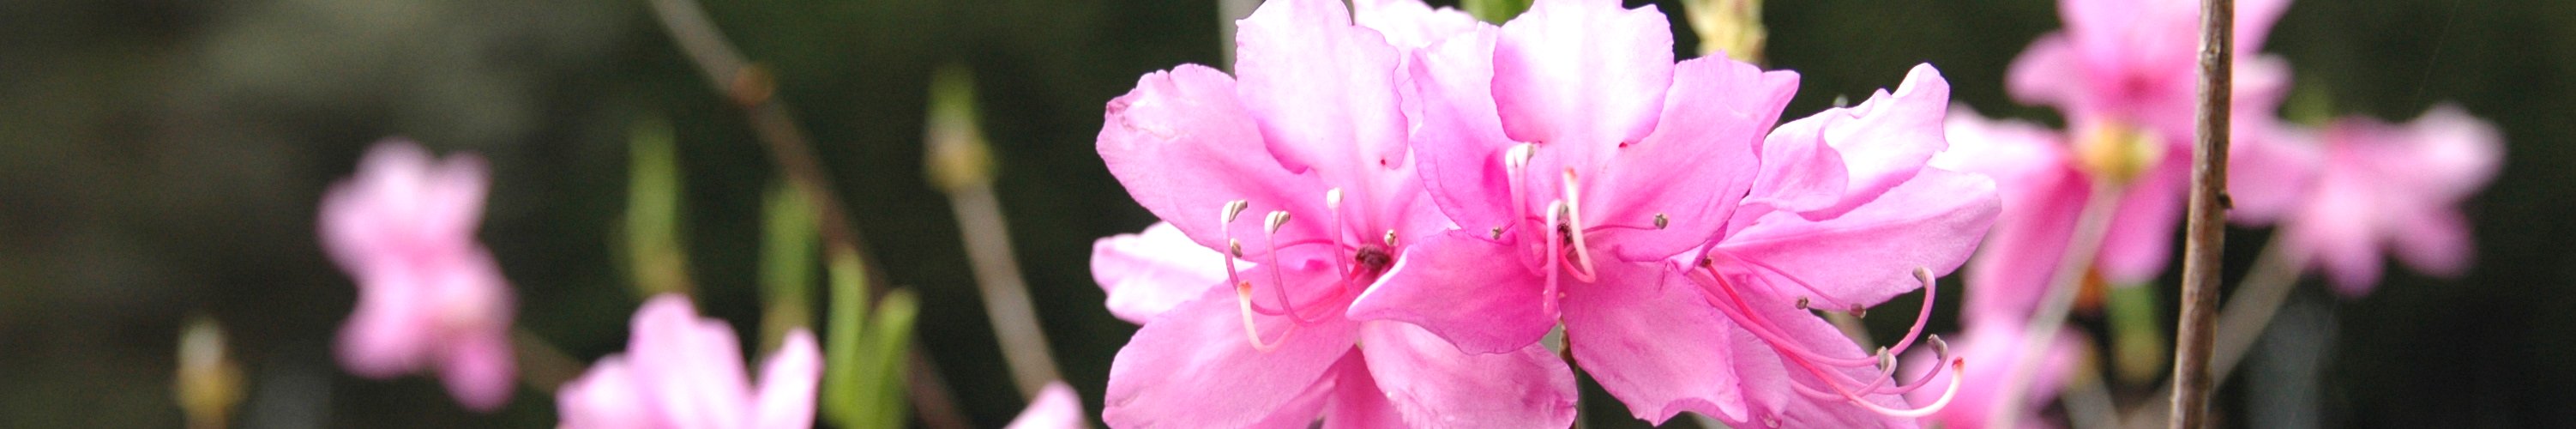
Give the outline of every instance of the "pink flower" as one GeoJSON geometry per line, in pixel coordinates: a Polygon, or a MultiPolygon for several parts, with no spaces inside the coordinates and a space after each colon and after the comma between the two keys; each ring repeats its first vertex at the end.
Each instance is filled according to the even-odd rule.
{"type": "Polygon", "coordinates": [[[382,379],[434,367],[459,402],[477,411],[490,411],[507,402],[513,391],[515,367],[508,335],[514,312],[513,299],[492,255],[474,238],[488,185],[483,160],[470,154],[438,159],[408,140],[386,139],[369,151],[354,178],[334,185],[322,199],[319,230],[325,250],[341,268],[355,278],[359,291],[358,306],[338,338],[338,358],[348,371],[364,377],[382,379]]]}
{"type": "Polygon", "coordinates": [[[634,315],[626,354],[600,358],[586,374],[564,385],[557,394],[562,428],[773,429],[811,427],[822,359],[812,333],[801,328],[790,332],[782,345],[765,363],[756,387],[747,378],[740,346],[730,326],[720,319],[700,318],[685,295],[665,294],[650,299],[634,315]]]}
{"type": "MultiPolygon", "coordinates": [[[[2008,91],[2023,102],[2059,107],[2071,129],[2072,155],[2064,160],[2090,175],[2090,180],[2107,180],[2124,187],[2094,267],[2112,285],[2134,285],[2154,279],[2171,259],[2173,231],[2182,215],[2196,108],[2198,2],[2149,0],[2064,0],[2059,3],[2066,30],[2040,37],[2014,62],[2007,76],[2008,91]]],[[[2287,0],[2253,0],[2238,3],[2232,114],[2234,155],[2261,150],[2275,120],[2271,115],[2289,86],[2289,66],[2277,57],[2258,57],[2265,34],[2287,5],[2287,0]]],[[[2074,196],[2078,212],[2084,197],[2068,192],[2089,192],[2089,184],[2060,192],[2059,197],[2074,196]]],[[[2260,160],[2236,160],[2231,170],[2259,170],[2260,160]]],[[[2033,264],[2056,265],[2048,255],[2025,254],[2033,264]]],[[[2270,184],[2251,180],[2253,187],[2270,184]]]]}
{"type": "MultiPolygon", "coordinates": [[[[2025,320],[1971,317],[1965,324],[1967,332],[1956,341],[1959,356],[1973,364],[1955,374],[1930,374],[1930,383],[1946,383],[1948,378],[1961,377],[1977,381],[1964,384],[1957,396],[1943,409],[1928,419],[1946,428],[1965,429],[1988,428],[2000,423],[1987,421],[2016,399],[2024,415],[2015,417],[2017,427],[2050,427],[2038,412],[2047,408],[2082,361],[2086,339],[2075,330],[2062,331],[2044,348],[2043,357],[2024,363],[2035,365],[2020,398],[2004,398],[2003,384],[2014,375],[2014,363],[2022,361],[2025,320]]],[[[1935,357],[1917,352],[1908,356],[1904,378],[1916,378],[1928,375],[1921,367],[1935,357]]],[[[1907,397],[1919,404],[1926,404],[1939,399],[1927,390],[1911,393],[1907,397]]]]}
{"type": "Polygon", "coordinates": [[[1963,261],[1995,212],[1991,185],[1981,178],[1921,167],[1942,146],[1939,128],[1948,88],[1929,67],[1918,68],[1896,92],[1770,130],[1795,87],[1796,77],[1716,57],[1673,62],[1668,20],[1652,7],[1630,11],[1608,1],[1544,0],[1500,29],[1482,27],[1418,50],[1411,70],[1423,103],[1415,147],[1429,191],[1460,229],[1416,244],[1388,274],[1389,281],[1358,298],[1349,316],[1415,323],[1471,352],[1500,352],[1533,344],[1561,319],[1575,359],[1642,418],[1659,423],[1682,411],[1698,411],[1738,424],[1909,425],[1903,405],[1879,364],[1797,303],[1810,302],[1838,310],[1866,307],[1917,287],[1916,268],[1947,271],[1963,261]]]}
{"type": "Polygon", "coordinates": [[[1049,383],[1019,416],[1004,427],[1008,429],[1080,429],[1085,427],[1084,413],[1080,399],[1070,387],[1059,381],[1049,383]]]}
{"type": "Polygon", "coordinates": [[[2322,270],[2338,291],[2350,297],[2368,293],[2380,278],[2383,249],[2418,271],[2439,276],[2457,276],[2466,269],[2474,251],[2469,225],[2457,207],[2491,180],[2499,167],[2503,151],[2497,129],[2453,106],[2441,106],[2409,124],[2389,124],[2365,117],[2338,120],[2322,132],[2322,167],[2306,200],[2290,212],[2284,222],[2285,236],[2295,256],[2322,270]]]}
{"type": "Polygon", "coordinates": [[[1572,422],[1574,387],[1570,369],[1536,343],[1487,354],[1471,354],[1409,324],[1351,320],[1343,312],[1363,290],[1400,287],[1381,275],[1412,256],[1411,248],[1451,226],[1424,193],[1412,159],[1405,45],[1390,44],[1388,33],[1438,38],[1437,29],[1393,28],[1423,21],[1375,19],[1384,3],[1364,2],[1360,27],[1338,1],[1284,0],[1267,2],[1240,24],[1238,80],[1195,64],[1146,75],[1135,90],[1110,102],[1097,147],[1108,167],[1137,201],[1177,230],[1108,238],[1095,246],[1095,270],[1119,316],[1144,325],[1113,363],[1102,416],[1110,425],[1187,427],[1304,426],[1322,414],[1330,426],[1565,426],[1572,422]]]}

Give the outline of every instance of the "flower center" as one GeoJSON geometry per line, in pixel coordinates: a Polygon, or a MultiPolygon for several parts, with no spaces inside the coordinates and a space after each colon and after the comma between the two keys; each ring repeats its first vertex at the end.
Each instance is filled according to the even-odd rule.
{"type": "Polygon", "coordinates": [[[2163,159],[2165,152],[2161,138],[2150,130],[2120,122],[2114,121],[2083,128],[2075,143],[2076,161],[2081,168],[2096,177],[2114,184],[2124,184],[2143,174],[2163,159]]]}

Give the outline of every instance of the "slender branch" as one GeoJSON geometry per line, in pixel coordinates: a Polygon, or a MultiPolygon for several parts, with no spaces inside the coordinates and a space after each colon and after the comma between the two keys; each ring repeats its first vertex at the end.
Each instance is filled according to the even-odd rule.
{"type": "MultiPolygon", "coordinates": [[[[791,111],[773,98],[774,84],[768,73],[746,61],[729,43],[694,0],[648,0],[651,10],[685,54],[718,90],[743,109],[754,132],[794,188],[810,200],[817,227],[826,242],[826,258],[846,253],[868,266],[881,266],[865,249],[863,238],[850,225],[840,202],[814,152],[809,137],[798,128],[791,111]]],[[[914,347],[907,352],[912,363],[907,385],[908,396],[926,425],[943,428],[967,427],[967,420],[954,408],[952,396],[936,372],[925,372],[927,356],[914,347]]],[[[880,270],[868,269],[869,284],[889,285],[880,270]]],[[[868,302],[873,303],[889,288],[870,288],[868,302]]]]}
{"type": "Polygon", "coordinates": [[[1006,361],[1023,396],[1031,397],[1048,383],[1061,378],[1055,366],[1047,340],[1039,324],[1020,271],[1012,254],[1006,224],[990,185],[962,186],[949,193],[956,214],[989,316],[1000,339],[1006,361]]]}
{"type": "MultiPolygon", "coordinates": [[[[2026,392],[2049,345],[2054,342],[2081,290],[2081,283],[2089,267],[2096,259],[2108,232],[2110,219],[2114,216],[2125,191],[2123,187],[2108,180],[2095,180],[2066,248],[2052,274],[2040,305],[2027,321],[2021,338],[2013,344],[2018,347],[2008,367],[2010,371],[1997,398],[2019,398],[2026,392]]],[[[1993,427],[2016,427],[2024,400],[2003,400],[2002,405],[1995,408],[1986,421],[1998,423],[1993,427]]]]}
{"type": "MultiPolygon", "coordinates": [[[[2259,339],[2297,284],[2302,262],[2276,239],[2265,247],[2247,275],[2239,280],[2237,290],[2224,301],[2225,306],[2219,315],[2215,346],[2210,367],[2212,383],[2222,384],[2232,377],[2233,371],[2259,339]]],[[[2123,418],[2127,427],[2144,427],[2163,426],[2155,419],[2167,416],[2149,411],[2169,407],[2173,386],[2167,386],[2152,397],[2154,401],[2123,418]]]]}
{"type": "Polygon", "coordinates": [[[2201,32],[2199,102],[2195,137],[2182,283],[2181,315],[2178,323],[2170,426],[2174,428],[2207,428],[2208,397],[2214,384],[2208,367],[2213,350],[2224,236],[2225,196],[2230,125],[2230,104],[2233,50],[2233,0],[2202,0],[2201,5],[2201,32]]]}

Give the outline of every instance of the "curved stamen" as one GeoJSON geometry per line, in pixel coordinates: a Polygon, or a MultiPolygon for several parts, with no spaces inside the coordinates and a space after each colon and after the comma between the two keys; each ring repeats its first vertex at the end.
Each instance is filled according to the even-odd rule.
{"type": "MultiPolygon", "coordinates": [[[[1713,289],[1720,291],[1704,293],[1709,302],[1747,331],[1771,345],[1785,356],[1800,356],[1824,361],[1833,366],[1856,367],[1875,365],[1877,360],[1873,358],[1831,358],[1808,349],[1802,344],[1789,340],[1787,335],[1767,319],[1760,316],[1734,289],[1730,283],[1708,270],[1691,270],[1690,276],[1694,281],[1714,283],[1713,289]],[[1701,280],[1703,275],[1709,280],[1701,280]]],[[[1713,287],[1708,284],[1703,282],[1703,290],[1713,287]]]]}
{"type": "Polygon", "coordinates": [[[1343,196],[1342,188],[1335,187],[1328,190],[1325,195],[1326,207],[1332,214],[1330,222],[1330,229],[1327,233],[1335,247],[1334,265],[1337,272],[1342,273],[1345,279],[1349,278],[1352,272],[1344,261],[1350,258],[1346,250],[1349,246],[1343,243],[1343,233],[1342,214],[1340,209],[1343,196]]]}
{"type": "MultiPolygon", "coordinates": [[[[1755,315],[1749,303],[1736,293],[1732,285],[1715,272],[1713,263],[1704,262],[1698,269],[1687,270],[1692,281],[1713,284],[1717,292],[1708,293],[1711,304],[1721,307],[1721,312],[1779,351],[1782,357],[1803,369],[1834,392],[1828,393],[1795,381],[1790,384],[1803,395],[1818,399],[1840,399],[1852,402],[1879,414],[1900,417],[1918,417],[1936,412],[1954,398],[1963,377],[1953,376],[1942,397],[1929,406],[1910,409],[1887,408],[1862,398],[1862,394],[1901,394],[1917,390],[1943,369],[1937,367],[1904,386],[1885,386],[1895,369],[1889,349],[1881,349],[1874,359],[1851,359],[1833,358],[1816,353],[1782,335],[1765,319],[1755,315]],[[1879,367],[1879,377],[1868,383],[1849,380],[1850,375],[1817,367],[1820,363],[1831,367],[1854,368],[1869,365],[1879,367]]],[[[1948,356],[1947,346],[1937,338],[1930,339],[1942,361],[1946,361],[1954,374],[1964,360],[1948,356]]],[[[1918,280],[1930,278],[1928,270],[1918,269],[1916,273],[1918,280]]]]}
{"type": "Polygon", "coordinates": [[[1563,171],[1563,179],[1560,184],[1564,198],[1562,209],[1565,214],[1566,225],[1573,226],[1565,229],[1570,234],[1570,241],[1574,250],[1572,260],[1573,264],[1571,272],[1578,280],[1588,283],[1596,281],[1596,274],[1585,237],[1582,219],[1580,215],[1579,184],[1575,171],[1571,167],[1563,171]]]}
{"type": "Polygon", "coordinates": [[[1265,242],[1272,244],[1266,256],[1269,264],[1273,267],[1270,271],[1275,286],[1274,291],[1275,298],[1280,302],[1286,315],[1299,326],[1323,321],[1329,314],[1308,318],[1288,295],[1288,286],[1282,273],[1286,267],[1278,262],[1278,249],[1274,234],[1293,218],[1287,211],[1273,211],[1266,217],[1264,226],[1265,242]]]}
{"type": "MultiPolygon", "coordinates": [[[[1510,195],[1512,199],[1513,219],[1525,219],[1529,217],[1527,213],[1527,199],[1524,172],[1534,154],[1535,145],[1530,143],[1521,143],[1510,148],[1505,152],[1503,161],[1510,195]]],[[[1498,240],[1505,229],[1517,229],[1519,222],[1512,225],[1495,227],[1494,237],[1498,240]]]]}
{"type": "Polygon", "coordinates": [[[1286,327],[1280,334],[1278,340],[1266,341],[1261,338],[1253,315],[1254,311],[1252,307],[1250,293],[1251,284],[1239,282],[1235,284],[1241,318],[1249,343],[1256,351],[1269,352],[1285,341],[1289,335],[1293,333],[1298,325],[1292,324],[1286,327]]]}
{"type": "Polygon", "coordinates": [[[1558,216],[1563,206],[1562,200],[1550,203],[1547,215],[1543,248],[1545,252],[1542,256],[1544,275],[1543,289],[1541,298],[1542,314],[1552,316],[1557,314],[1558,308],[1557,298],[1559,291],[1557,262],[1561,256],[1560,241],[1556,235],[1559,230],[1556,226],[1559,220],[1558,216]]]}

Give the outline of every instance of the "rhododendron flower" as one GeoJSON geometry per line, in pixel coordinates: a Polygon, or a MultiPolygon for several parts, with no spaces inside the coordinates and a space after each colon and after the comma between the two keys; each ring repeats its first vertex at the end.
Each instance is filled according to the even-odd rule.
{"type": "MultiPolygon", "coordinates": [[[[2199,10],[2197,2],[2152,0],[2063,0],[2059,8],[2066,30],[2040,37],[2014,62],[2007,76],[2008,92],[2023,102],[2057,107],[2068,119],[2070,151],[2062,159],[2093,179],[2119,186],[2122,192],[2093,267],[2111,285],[2135,285],[2154,279],[2171,259],[2173,230],[2179,223],[2187,188],[2196,103],[2199,10]]],[[[2259,56],[2265,34],[2287,5],[2287,0],[2251,0],[2237,3],[2234,34],[2237,38],[2231,104],[2232,154],[2250,159],[2231,160],[2231,171],[2261,171],[2264,164],[2247,148],[2267,145],[2275,108],[2288,88],[2288,64],[2277,57],[2259,56]]],[[[2026,264],[2007,276],[2045,278],[2057,263],[2052,254],[2022,253],[2000,258],[2026,264]]],[[[2090,185],[2057,189],[2057,198],[2073,196],[2078,212],[2090,185]]],[[[2004,228],[2062,228],[2053,221],[2025,223],[2006,221],[2004,228]]],[[[2045,234],[2013,232],[2000,234],[2038,238],[2045,234]]],[[[2049,188],[2058,184],[2044,182],[2030,187],[2049,188]]]]}
{"type": "Polygon", "coordinates": [[[2441,106],[2409,124],[2390,124],[2368,118],[2346,118],[2332,123],[2320,134],[2321,168],[2307,199],[2284,219],[2286,238],[2295,257],[2321,269],[2338,291],[2349,297],[2368,293],[2380,278],[2383,248],[2419,272],[2441,276],[2457,276],[2467,268],[2474,251],[2469,223],[2456,207],[2491,180],[2500,164],[2503,150],[2497,129],[2453,106],[2441,106]]]}
{"type": "MultiPolygon", "coordinates": [[[[2081,366],[2086,338],[2074,330],[2061,330],[2053,341],[2041,348],[2042,356],[2028,361],[2023,360],[2026,321],[2019,319],[1999,319],[1971,316],[1964,325],[1967,331],[1955,341],[1959,356],[1970,362],[1980,362],[1954,374],[1932,375],[1934,383],[1942,383],[1951,377],[1964,377],[1978,382],[1967,383],[1949,405],[1928,419],[1945,428],[1962,429],[1990,428],[2002,423],[1990,421],[2006,406],[2020,400],[2017,408],[2023,415],[2013,417],[2017,427],[2051,427],[2038,413],[2054,400],[2065,383],[2081,366]],[[2004,384],[2013,377],[2015,371],[2029,371],[2019,398],[2006,398],[2004,384]],[[2014,368],[2016,361],[2038,367],[2026,370],[2014,368]]],[[[1931,355],[1916,353],[1908,356],[1905,377],[1920,377],[1927,373],[1920,364],[1930,364],[1931,355]]],[[[1931,391],[1917,391],[1907,397],[1918,404],[1939,400],[1931,391]]]]}
{"type": "Polygon", "coordinates": [[[1072,389],[1061,381],[1051,382],[1039,392],[1037,396],[1022,413],[1004,427],[1007,429],[1079,429],[1085,427],[1084,413],[1080,399],[1072,389]]]}
{"type": "Polygon", "coordinates": [[[1681,411],[1698,411],[1737,424],[1785,422],[1810,425],[1911,424],[1898,393],[1915,386],[1886,385],[1888,364],[1868,356],[1798,303],[1818,303],[1852,311],[1921,286],[1918,269],[1951,270],[1964,259],[1994,213],[1991,185],[1981,178],[1921,167],[1941,147],[1940,120],[1948,88],[1929,67],[1918,68],[1896,92],[1770,130],[1795,87],[1796,76],[1715,57],[1674,63],[1667,18],[1651,7],[1628,11],[1609,1],[1542,1],[1501,28],[1483,27],[1433,43],[1417,53],[1411,69],[1422,104],[1415,148],[1431,195],[1460,228],[1415,245],[1388,275],[1390,280],[1359,298],[1350,316],[1415,323],[1471,352],[1498,352],[1529,346],[1562,319],[1572,356],[1640,417],[1659,423],[1681,411]]]}
{"type": "MultiPolygon", "coordinates": [[[[1366,289],[1402,287],[1381,275],[1414,253],[1407,249],[1451,226],[1426,196],[1410,150],[1404,47],[1383,34],[1432,34],[1354,26],[1350,11],[1333,0],[1279,0],[1265,3],[1239,26],[1238,80],[1206,67],[1188,65],[1142,77],[1135,90],[1110,102],[1097,148],[1112,173],[1139,202],[1177,231],[1107,239],[1095,247],[1097,272],[1121,316],[1145,325],[1115,357],[1102,416],[1113,426],[1225,427],[1306,425],[1322,414],[1330,426],[1566,426],[1573,420],[1574,380],[1566,364],[1535,343],[1474,355],[1406,323],[1346,319],[1344,309],[1366,289]],[[1182,239],[1204,250],[1174,250],[1182,239]]],[[[1359,13],[1374,26],[1424,22],[1365,18],[1383,4],[1369,1],[1359,13]]]]}
{"type": "Polygon", "coordinates": [[[811,427],[822,358],[812,333],[801,328],[789,332],[779,349],[765,361],[756,386],[747,378],[741,346],[728,323],[718,319],[700,318],[686,296],[664,293],[649,300],[635,312],[626,353],[601,358],[582,376],[564,385],[557,394],[562,428],[635,428],[782,429],[811,427]]]}
{"type": "Polygon", "coordinates": [[[483,160],[470,154],[438,159],[412,142],[389,138],[368,151],[354,178],[334,185],[322,200],[319,225],[322,244],[334,262],[355,279],[359,292],[355,311],[339,335],[337,349],[341,365],[359,376],[382,379],[433,367],[459,402],[471,409],[489,412],[507,402],[513,391],[516,370],[508,335],[515,307],[509,288],[490,253],[473,237],[481,218],[488,181],[483,160]]]}

